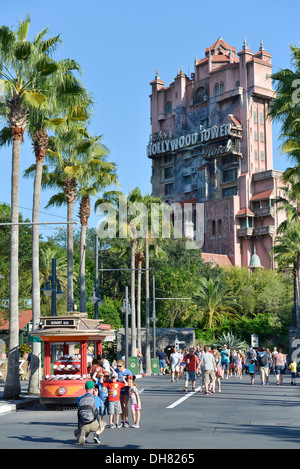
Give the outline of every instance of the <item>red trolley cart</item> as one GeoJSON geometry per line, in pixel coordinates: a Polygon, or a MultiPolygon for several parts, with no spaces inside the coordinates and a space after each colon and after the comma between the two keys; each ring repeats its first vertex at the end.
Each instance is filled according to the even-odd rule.
{"type": "Polygon", "coordinates": [[[40,402],[45,404],[48,407],[65,407],[77,405],[77,397],[85,393],[85,384],[88,379],[88,347],[92,352],[90,362],[97,355],[102,353],[102,343],[104,339],[109,340],[113,340],[114,336],[114,332],[108,324],[102,324],[100,320],[88,319],[84,313],[71,314],[73,315],[47,317],[43,318],[43,324],[40,328],[31,332],[31,336],[38,336],[44,343],[44,376],[40,383],[40,402]]]}

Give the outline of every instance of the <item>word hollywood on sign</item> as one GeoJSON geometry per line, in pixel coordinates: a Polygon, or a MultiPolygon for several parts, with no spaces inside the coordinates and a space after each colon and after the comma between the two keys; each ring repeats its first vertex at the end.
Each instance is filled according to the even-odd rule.
{"type": "Polygon", "coordinates": [[[147,156],[150,157],[159,154],[167,152],[172,152],[186,148],[192,146],[201,144],[203,145],[214,139],[225,137],[230,135],[231,126],[228,122],[227,124],[218,125],[189,134],[185,136],[183,135],[177,138],[173,139],[166,139],[162,140],[152,143],[147,146],[147,156]]]}

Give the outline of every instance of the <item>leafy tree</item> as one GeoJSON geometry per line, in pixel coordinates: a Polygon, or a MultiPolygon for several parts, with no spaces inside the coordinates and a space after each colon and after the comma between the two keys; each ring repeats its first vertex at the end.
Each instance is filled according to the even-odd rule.
{"type": "Polygon", "coordinates": [[[239,306],[237,299],[232,294],[229,289],[221,285],[219,279],[214,279],[210,278],[209,280],[204,279],[200,279],[200,289],[194,296],[199,308],[199,312],[201,316],[201,322],[207,329],[211,329],[215,323],[222,324],[222,318],[225,317],[233,321],[239,318],[238,310],[239,306]]]}
{"type": "Polygon", "coordinates": [[[85,312],[86,308],[85,268],[85,247],[87,227],[91,209],[91,197],[96,198],[101,198],[103,191],[113,184],[118,184],[114,164],[106,161],[108,151],[105,146],[101,143],[101,137],[92,138],[90,137],[88,142],[84,145],[86,149],[83,153],[83,163],[84,171],[78,177],[78,195],[80,202],[79,215],[81,226],[80,251],[80,310],[85,312]]]}
{"type": "MultiPolygon", "coordinates": [[[[30,25],[30,18],[26,17],[25,21],[20,21],[16,32],[5,26],[0,27],[0,81],[5,98],[1,106],[0,113],[6,117],[12,141],[11,220],[12,224],[11,235],[10,302],[10,336],[8,358],[9,374],[5,384],[4,398],[13,398],[20,394],[18,351],[19,338],[18,321],[18,286],[19,282],[18,271],[18,256],[19,234],[18,220],[19,216],[19,182],[21,146],[27,125],[30,109],[38,107],[46,100],[45,90],[42,86],[43,82],[42,77],[52,73],[56,69],[49,56],[49,52],[58,39],[57,37],[42,41],[44,35],[43,31],[35,37],[33,42],[28,41],[28,33],[30,25]]],[[[2,141],[8,138],[3,138],[6,128],[1,133],[2,141]]]]}

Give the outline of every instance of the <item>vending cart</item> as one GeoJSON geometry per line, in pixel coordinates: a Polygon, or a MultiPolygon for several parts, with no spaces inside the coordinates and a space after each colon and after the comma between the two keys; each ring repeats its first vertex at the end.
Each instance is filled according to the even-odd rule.
{"type": "Polygon", "coordinates": [[[31,332],[31,336],[38,336],[44,343],[44,371],[43,378],[40,383],[40,402],[44,404],[48,407],[68,407],[76,405],[78,396],[85,394],[85,383],[89,379],[88,372],[88,366],[97,355],[102,353],[102,343],[104,339],[108,340],[114,338],[114,332],[108,324],[102,324],[100,320],[88,319],[84,313],[72,313],[72,315],[46,317],[42,319],[40,328],[31,332]]]}

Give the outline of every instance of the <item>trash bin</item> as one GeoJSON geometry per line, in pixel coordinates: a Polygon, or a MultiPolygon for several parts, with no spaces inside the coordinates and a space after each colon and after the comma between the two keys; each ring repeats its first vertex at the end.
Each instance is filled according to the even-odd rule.
{"type": "Polygon", "coordinates": [[[158,374],[160,373],[159,364],[159,359],[157,358],[152,358],[151,361],[151,370],[152,374],[158,374]]]}
{"type": "Polygon", "coordinates": [[[130,371],[131,371],[133,375],[139,374],[139,362],[138,357],[132,356],[133,357],[129,357],[129,362],[128,367],[130,371]]]}

